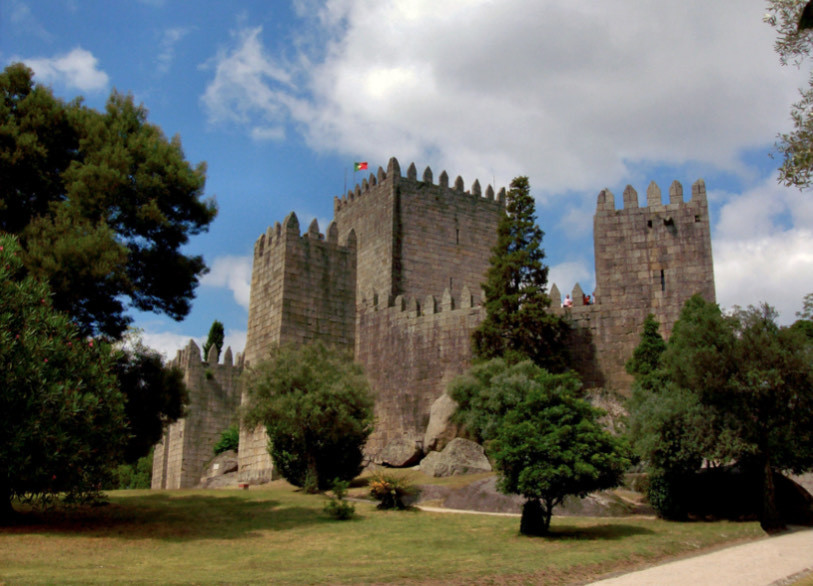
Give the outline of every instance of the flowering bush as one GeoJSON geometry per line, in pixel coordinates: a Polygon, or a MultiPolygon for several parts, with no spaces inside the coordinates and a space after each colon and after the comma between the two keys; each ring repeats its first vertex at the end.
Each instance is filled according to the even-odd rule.
{"type": "Polygon", "coordinates": [[[420,491],[411,482],[404,477],[390,474],[375,474],[369,483],[371,496],[379,501],[378,509],[392,509],[403,510],[408,508],[408,505],[404,503],[404,498],[415,495],[420,491]]]}

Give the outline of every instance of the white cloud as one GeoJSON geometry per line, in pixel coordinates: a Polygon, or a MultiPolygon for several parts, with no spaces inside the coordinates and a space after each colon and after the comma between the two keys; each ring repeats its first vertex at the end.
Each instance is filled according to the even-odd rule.
{"type": "Polygon", "coordinates": [[[761,184],[740,195],[715,194],[715,197],[727,200],[722,207],[713,234],[714,268],[718,302],[724,307],[755,305],[764,301],[777,308],[780,313],[780,323],[788,324],[795,320],[795,312],[800,309],[803,296],[813,290],[813,197],[808,193],[804,193],[777,185],[775,174],[761,184]]]}
{"type": "Polygon", "coordinates": [[[538,192],[595,191],[597,185],[615,184],[637,162],[677,164],[692,160],[743,173],[740,157],[743,148],[765,145],[787,119],[787,110],[805,73],[779,67],[772,48],[773,30],[762,22],[762,0],[689,0],[679,3],[634,2],[617,0],[585,4],[562,0],[447,1],[381,0],[339,0],[319,5],[301,0],[296,5],[310,26],[296,58],[284,59],[267,51],[259,28],[245,28],[214,59],[216,74],[203,97],[211,120],[238,122],[256,134],[256,128],[295,126],[315,150],[369,153],[369,158],[385,161],[394,153],[402,162],[432,158],[433,168],[468,169],[479,177],[529,175],[538,192]]]}
{"type": "Polygon", "coordinates": [[[159,44],[159,48],[160,52],[157,57],[157,68],[158,72],[163,74],[168,73],[175,58],[175,50],[177,45],[182,39],[188,35],[191,29],[187,27],[175,27],[164,31],[159,44]]]}
{"type": "Polygon", "coordinates": [[[195,337],[169,332],[152,332],[144,330],[141,334],[142,342],[147,346],[157,351],[167,360],[171,360],[176,357],[178,350],[186,348],[192,339],[200,349],[205,341],[205,337],[195,337]]]}
{"type": "Polygon", "coordinates": [[[211,265],[210,271],[201,280],[201,285],[211,287],[225,287],[232,291],[235,301],[247,311],[249,306],[252,262],[251,257],[235,256],[226,255],[215,258],[211,265]]]}
{"type": "Polygon", "coordinates": [[[201,99],[211,123],[242,123],[254,130],[255,138],[284,137],[285,103],[289,101],[288,93],[293,89],[291,73],[282,65],[278,64],[267,52],[260,41],[261,27],[242,30],[234,35],[236,47],[231,50],[221,50],[213,60],[203,65],[204,69],[213,68],[215,72],[214,78],[207,87],[201,99]]]}
{"type": "Polygon", "coordinates": [[[110,82],[107,74],[98,68],[98,60],[91,52],[78,47],[65,54],[50,58],[20,59],[32,69],[40,82],[53,83],[60,83],[72,88],[87,92],[96,92],[105,90],[110,82]]]}

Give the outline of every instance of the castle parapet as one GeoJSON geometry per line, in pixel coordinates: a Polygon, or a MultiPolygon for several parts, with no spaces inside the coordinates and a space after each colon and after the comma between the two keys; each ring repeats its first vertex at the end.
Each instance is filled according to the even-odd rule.
{"type": "MultiPolygon", "coordinates": [[[[684,192],[681,183],[677,181],[673,181],[669,189],[669,201],[668,206],[682,206],[690,204],[707,205],[706,190],[704,180],[699,178],[692,186],[692,196],[688,202],[684,200],[684,192]]],[[[599,192],[597,199],[596,215],[600,216],[619,211],[615,207],[614,194],[606,188],[599,192]]],[[[647,188],[645,209],[662,211],[666,206],[662,201],[662,193],[660,188],[653,180],[647,188]]],[[[638,193],[631,185],[627,185],[623,193],[623,210],[634,210],[639,209],[638,193]]]]}
{"type": "Polygon", "coordinates": [[[382,311],[389,311],[406,314],[410,317],[416,317],[439,314],[452,311],[463,310],[468,310],[482,306],[479,300],[474,297],[468,287],[464,286],[456,299],[448,288],[444,289],[439,301],[434,295],[429,295],[420,300],[415,297],[400,295],[393,297],[386,295],[380,295],[375,292],[369,293],[363,298],[359,310],[366,313],[382,311]]]}
{"type": "MultiPolygon", "coordinates": [[[[405,177],[401,176],[400,165],[394,156],[389,161],[386,172],[380,166],[376,176],[371,174],[368,179],[364,179],[340,198],[334,196],[334,213],[357,201],[365,198],[377,187],[389,186],[394,187],[398,185],[401,179],[433,185],[433,171],[427,166],[422,175],[422,181],[418,181],[418,173],[414,162],[410,164],[405,177]]],[[[439,176],[437,186],[452,193],[462,194],[472,197],[495,201],[494,189],[491,185],[487,185],[484,196],[481,184],[478,179],[473,182],[470,191],[465,191],[465,182],[461,176],[456,177],[454,184],[450,186],[449,175],[444,170],[439,176]]],[[[501,205],[505,206],[505,189],[501,188],[497,196],[497,200],[501,205]]]]}

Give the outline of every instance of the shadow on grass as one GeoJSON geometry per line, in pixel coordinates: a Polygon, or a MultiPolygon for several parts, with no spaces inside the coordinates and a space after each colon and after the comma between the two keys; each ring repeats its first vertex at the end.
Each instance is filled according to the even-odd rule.
{"type": "Polygon", "coordinates": [[[544,539],[566,541],[582,541],[599,540],[606,541],[619,540],[638,535],[654,535],[656,532],[648,528],[636,525],[620,524],[602,524],[593,526],[583,527],[564,525],[558,525],[550,529],[549,535],[540,537],[544,539]]]}
{"type": "Polygon", "coordinates": [[[60,508],[42,511],[24,510],[17,516],[13,525],[1,528],[4,534],[20,534],[78,535],[95,537],[118,538],[125,540],[158,539],[175,542],[204,539],[236,539],[252,537],[263,531],[283,531],[310,525],[318,525],[335,522],[323,513],[319,503],[312,507],[283,504],[276,500],[249,500],[241,497],[200,495],[196,494],[180,496],[164,493],[128,498],[114,498],[112,503],[103,505],[60,508]]]}

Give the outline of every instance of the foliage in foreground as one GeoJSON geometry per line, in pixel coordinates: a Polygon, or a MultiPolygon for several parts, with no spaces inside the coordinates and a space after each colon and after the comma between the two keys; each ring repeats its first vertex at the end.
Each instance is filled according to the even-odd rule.
{"type": "Polygon", "coordinates": [[[167,426],[181,418],[188,400],[188,391],[183,380],[183,373],[178,367],[165,365],[161,356],[158,352],[143,345],[138,337],[133,337],[125,346],[117,350],[113,366],[113,371],[125,400],[125,412],[129,433],[123,456],[123,463],[128,464],[136,464],[138,460],[151,453],[153,446],[160,441],[167,426]]]}
{"type": "Polygon", "coordinates": [[[13,515],[12,498],[46,504],[61,494],[68,500],[82,500],[96,496],[114,464],[119,461],[126,431],[124,400],[111,373],[113,355],[109,346],[98,341],[81,337],[69,318],[52,307],[48,286],[24,275],[20,246],[14,237],[0,234],[0,447],[0,523],[13,515]]]}
{"type": "Polygon", "coordinates": [[[118,339],[132,319],[125,312],[125,303],[143,311],[156,311],[178,320],[188,314],[198,279],[207,271],[202,257],[183,253],[190,236],[207,230],[217,211],[214,202],[203,200],[205,163],[193,168],[185,159],[178,136],[168,140],[159,127],[147,122],[147,110],[132,99],[113,90],[103,113],[86,107],[79,99],[68,102],[56,98],[47,86],[34,83],[32,70],[17,62],[0,73],[0,231],[17,235],[24,250],[23,261],[29,274],[49,284],[55,308],[70,315],[82,335],[102,334],[118,339]]]}
{"type": "Polygon", "coordinates": [[[370,495],[380,503],[376,506],[380,509],[389,509],[404,510],[410,507],[404,501],[409,497],[416,495],[419,490],[412,482],[405,477],[396,474],[376,473],[371,478],[369,483],[370,491],[370,495]]]}
{"type": "Polygon", "coordinates": [[[614,487],[620,484],[624,470],[629,466],[626,444],[602,428],[597,419],[602,413],[578,396],[582,384],[573,373],[553,374],[528,360],[512,365],[499,357],[472,367],[469,372],[455,379],[449,387],[449,395],[459,403],[454,418],[478,441],[485,443],[487,451],[494,460],[501,476],[497,487],[503,492],[523,495],[526,499],[521,520],[521,533],[534,535],[545,534],[549,528],[553,508],[569,495],[585,496],[590,492],[614,487]]]}
{"type": "MultiPolygon", "coordinates": [[[[784,185],[797,187],[804,190],[813,186],[813,76],[806,87],[800,90],[801,100],[791,106],[791,118],[793,122],[793,131],[779,135],[779,141],[776,146],[782,158],[778,179],[784,185]]],[[[800,17],[809,0],[768,0],[765,21],[776,29],[777,35],[775,46],[782,65],[793,64],[799,66],[810,59],[813,48],[813,32],[810,27],[800,30],[800,17]]]]}
{"type": "Polygon", "coordinates": [[[564,343],[568,328],[564,320],[548,311],[552,301],[547,292],[548,267],[543,263],[545,254],[541,244],[544,233],[536,224],[534,202],[527,177],[521,176],[513,180],[507,193],[506,206],[498,225],[497,242],[494,246],[484,285],[486,317],[473,333],[474,355],[482,360],[501,357],[513,363],[529,358],[535,363],[554,372],[561,372],[567,367],[568,361],[564,343]]]}
{"type": "Polygon", "coordinates": [[[274,350],[269,360],[261,363],[248,372],[246,387],[248,400],[243,422],[250,428],[264,425],[269,437],[269,452],[277,468],[286,480],[311,492],[328,489],[333,479],[350,480],[359,474],[363,457],[362,448],[373,428],[373,401],[368,382],[361,369],[348,354],[318,342],[297,346],[284,346],[274,350]]]}
{"type": "Polygon", "coordinates": [[[653,502],[666,517],[681,517],[685,512],[680,485],[705,462],[713,464],[736,462],[746,470],[756,471],[763,481],[761,523],[768,530],[784,525],[777,512],[774,490],[774,472],[786,470],[799,473],[813,469],[813,346],[801,330],[777,326],[775,310],[766,304],[724,316],[717,305],[695,296],[686,302],[665,350],[656,362],[662,386],[647,389],[639,375],[631,406],[631,434],[636,451],[649,466],[658,492],[653,502]]]}
{"type": "Polygon", "coordinates": [[[523,507],[520,532],[527,535],[543,535],[548,533],[553,509],[569,495],[584,497],[591,492],[612,488],[621,484],[624,472],[630,464],[627,447],[623,440],[610,434],[596,421],[602,412],[574,394],[572,375],[555,375],[539,368],[535,375],[518,382],[524,389],[522,399],[507,412],[498,429],[490,450],[500,474],[498,488],[505,493],[520,494],[527,499],[523,507]]]}

